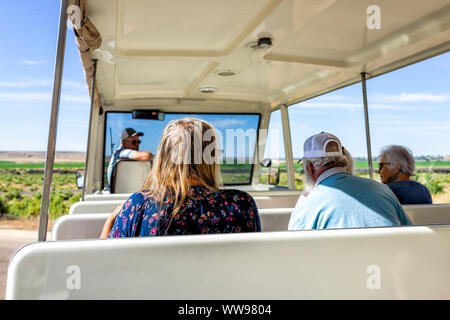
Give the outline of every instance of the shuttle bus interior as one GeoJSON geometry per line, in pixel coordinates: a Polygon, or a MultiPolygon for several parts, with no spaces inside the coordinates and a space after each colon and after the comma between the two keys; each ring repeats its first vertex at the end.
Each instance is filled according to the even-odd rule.
{"type": "Polygon", "coordinates": [[[204,0],[188,1],[166,0],[62,0],[51,116],[38,241],[27,245],[16,252],[9,263],[6,299],[450,299],[450,204],[403,206],[414,226],[300,231],[286,231],[289,219],[301,192],[296,186],[292,130],[289,109],[296,104],[355,84],[362,87],[361,123],[371,179],[373,174],[369,120],[371,101],[367,98],[366,81],[447,52],[450,48],[450,2],[446,0],[384,0],[372,1],[350,0],[204,0]],[[107,168],[122,129],[130,127],[143,132],[141,149],[155,153],[163,130],[169,120],[194,117],[211,122],[221,136],[221,171],[225,187],[248,191],[255,199],[261,219],[262,233],[176,236],[105,240],[97,240],[107,216],[140,187],[151,165],[127,160],[116,166],[112,185],[108,189],[107,168]],[[81,201],[72,206],[69,213],[55,221],[51,239],[47,242],[47,225],[66,32],[68,18],[73,22],[91,98],[88,139],[81,201]],[[286,184],[279,185],[280,165],[266,153],[276,148],[286,167],[286,184]],[[279,114],[282,125],[275,140],[271,126],[274,114],[279,114]],[[202,277],[186,276],[197,274],[202,269],[202,277]],[[240,272],[230,274],[230,267],[240,272]]]}

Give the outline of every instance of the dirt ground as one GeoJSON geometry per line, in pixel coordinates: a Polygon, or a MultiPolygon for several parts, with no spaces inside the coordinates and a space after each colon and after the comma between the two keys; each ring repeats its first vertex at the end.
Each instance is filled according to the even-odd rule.
{"type": "MultiPolygon", "coordinates": [[[[0,161],[9,161],[19,163],[38,163],[45,162],[45,152],[19,151],[0,151],[0,161]]],[[[85,152],[55,152],[55,162],[85,162],[85,152]]]]}
{"type": "MultiPolygon", "coordinates": [[[[23,219],[1,216],[0,219],[0,230],[22,230],[33,231],[37,232],[39,224],[39,218],[37,217],[32,217],[28,219],[23,219]]],[[[48,231],[49,233],[54,222],[54,221],[50,220],[48,222],[48,231]]]]}

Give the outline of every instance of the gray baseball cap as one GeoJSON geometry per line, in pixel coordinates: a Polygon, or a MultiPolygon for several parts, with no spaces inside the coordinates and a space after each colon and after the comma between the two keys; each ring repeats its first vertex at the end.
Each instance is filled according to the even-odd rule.
{"type": "Polygon", "coordinates": [[[137,132],[132,128],[127,128],[122,131],[120,136],[122,141],[129,137],[139,136],[143,136],[144,134],[141,132],[137,132]]]}
{"type": "Polygon", "coordinates": [[[304,144],[304,156],[298,162],[302,161],[304,159],[318,158],[322,158],[332,156],[343,156],[341,141],[335,136],[329,133],[323,132],[312,136],[307,139],[304,144]],[[326,151],[327,144],[332,141],[338,144],[338,151],[334,152],[326,151]]]}

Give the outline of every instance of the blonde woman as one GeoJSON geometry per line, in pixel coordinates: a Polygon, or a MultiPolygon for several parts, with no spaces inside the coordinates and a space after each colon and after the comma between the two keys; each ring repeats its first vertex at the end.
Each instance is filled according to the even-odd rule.
{"type": "Polygon", "coordinates": [[[168,123],[162,135],[161,141],[151,171],[145,181],[141,191],[133,194],[122,206],[117,208],[107,221],[102,232],[101,238],[136,237],[145,236],[245,232],[254,232],[261,231],[260,220],[256,205],[252,197],[245,192],[237,190],[221,190],[221,180],[217,154],[217,142],[213,127],[205,121],[193,118],[185,118],[180,120],[174,120],[168,123]]]}

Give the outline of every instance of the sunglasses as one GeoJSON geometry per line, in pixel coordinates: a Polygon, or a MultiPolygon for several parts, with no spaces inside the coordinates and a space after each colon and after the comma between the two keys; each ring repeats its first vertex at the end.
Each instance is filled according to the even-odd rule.
{"type": "Polygon", "coordinates": [[[140,140],[133,140],[130,142],[134,145],[140,144],[142,141],[140,140]]]}
{"type": "Polygon", "coordinates": [[[379,162],[378,167],[380,171],[382,169],[384,165],[388,164],[392,164],[390,163],[380,163],[379,162]]]}

